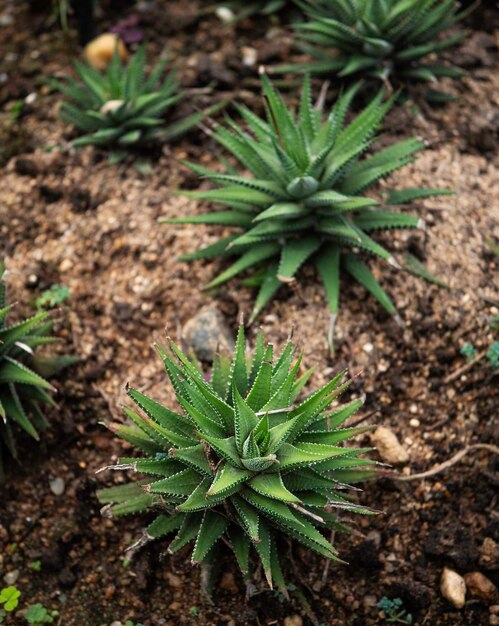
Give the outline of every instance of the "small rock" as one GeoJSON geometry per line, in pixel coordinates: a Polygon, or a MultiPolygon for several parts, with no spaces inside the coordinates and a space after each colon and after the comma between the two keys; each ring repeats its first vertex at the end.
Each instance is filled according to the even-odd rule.
{"type": "Polygon", "coordinates": [[[217,8],[215,12],[217,16],[222,22],[226,24],[230,23],[234,21],[235,17],[234,13],[227,7],[221,7],[217,8]]]}
{"type": "Polygon", "coordinates": [[[303,625],[303,621],[301,617],[300,616],[295,614],[296,615],[289,616],[284,619],[284,626],[301,626],[303,625]]]}
{"type": "Polygon", "coordinates": [[[13,25],[14,23],[14,19],[12,15],[8,13],[2,13],[4,14],[0,14],[0,26],[4,27],[13,25]]]}
{"type": "Polygon", "coordinates": [[[168,609],[174,611],[178,611],[181,607],[182,609],[182,605],[181,603],[177,601],[173,601],[173,602],[169,604],[168,609]]]}
{"type": "Polygon", "coordinates": [[[202,309],[199,313],[185,323],[182,332],[182,336],[187,346],[193,350],[195,354],[201,361],[212,362],[214,357],[217,352],[232,352],[234,345],[234,341],[231,331],[226,322],[224,317],[216,307],[211,305],[202,309]]]}
{"type": "Polygon", "coordinates": [[[115,53],[116,48],[118,48],[118,52],[121,62],[125,61],[128,57],[128,53],[125,45],[118,35],[111,33],[104,33],[87,44],[84,50],[84,57],[93,67],[101,71],[105,69],[111,62],[115,53]]]}
{"type": "Polygon", "coordinates": [[[440,582],[440,589],[443,597],[458,609],[463,608],[465,603],[466,589],[466,584],[464,579],[456,572],[446,567],[443,570],[440,582]]]}
{"type": "Polygon", "coordinates": [[[489,626],[499,626],[499,616],[497,615],[490,615],[489,620],[489,626]]]}
{"type": "Polygon", "coordinates": [[[396,435],[389,429],[383,426],[379,426],[371,436],[372,441],[377,449],[380,456],[384,462],[395,465],[404,463],[408,461],[409,457],[408,453],[400,443],[396,435]]]}
{"type": "Polygon", "coordinates": [[[110,626],[123,626],[122,622],[120,621],[116,621],[112,622],[110,626]]]}
{"type": "Polygon", "coordinates": [[[487,602],[495,602],[498,598],[498,591],[494,583],[481,573],[477,571],[465,574],[464,578],[467,588],[471,594],[473,596],[487,602]]]}
{"type": "Polygon", "coordinates": [[[499,568],[499,546],[491,537],[486,537],[484,540],[482,545],[479,550],[480,553],[479,562],[484,568],[492,570],[499,568]]]}
{"type": "Polygon", "coordinates": [[[50,489],[54,495],[59,496],[63,494],[65,490],[65,481],[61,478],[55,478],[49,481],[49,483],[50,489]]]}
{"type": "Polygon", "coordinates": [[[490,614],[495,615],[499,615],[499,604],[495,604],[490,606],[489,609],[490,614]]]}
{"type": "Polygon", "coordinates": [[[19,577],[20,573],[20,571],[16,569],[9,572],[5,574],[4,579],[6,585],[15,585],[19,577]]]}
{"type": "Polygon", "coordinates": [[[256,49],[248,46],[244,46],[241,48],[242,56],[242,61],[244,66],[252,67],[256,65],[258,58],[258,53],[256,49]]]}
{"type": "Polygon", "coordinates": [[[66,258],[61,262],[59,267],[59,271],[63,273],[69,270],[73,267],[73,263],[70,259],[66,258]]]}

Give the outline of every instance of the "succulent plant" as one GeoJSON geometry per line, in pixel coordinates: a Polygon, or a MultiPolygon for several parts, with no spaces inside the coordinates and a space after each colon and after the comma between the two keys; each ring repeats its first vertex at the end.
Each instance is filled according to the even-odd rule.
{"type": "MultiPolygon", "coordinates": [[[[315,57],[312,62],[280,69],[304,69],[310,72],[333,75],[353,79],[365,78],[378,79],[398,85],[422,81],[434,84],[441,77],[459,77],[464,73],[459,69],[443,63],[436,58],[440,52],[453,46],[464,38],[465,34],[441,35],[456,24],[471,10],[460,11],[458,2],[454,0],[295,0],[308,18],[303,22],[295,25],[301,48],[315,57]]],[[[428,92],[428,98],[441,101],[449,99],[448,95],[433,89],[428,92]]]]}
{"type": "Polygon", "coordinates": [[[6,303],[6,288],[3,279],[5,269],[0,261],[0,482],[3,478],[3,463],[6,450],[17,460],[17,449],[15,439],[16,429],[20,428],[39,441],[39,432],[47,427],[47,421],[42,410],[43,404],[54,404],[49,392],[54,389],[46,379],[77,360],[71,356],[43,357],[35,354],[37,347],[55,342],[55,338],[49,335],[52,329],[53,323],[49,312],[42,311],[23,321],[13,324],[7,324],[7,318],[14,306],[6,303]]]}
{"type": "Polygon", "coordinates": [[[347,439],[366,430],[366,426],[343,428],[343,424],[362,404],[361,399],[330,409],[330,405],[350,383],[342,383],[345,371],[301,401],[297,399],[311,374],[310,370],[300,373],[301,357],[294,359],[294,346],[290,341],[277,357],[260,332],[252,358],[246,355],[244,330],[240,327],[233,358],[216,357],[210,379],[170,340],[168,348],[158,348],[181,409],[175,412],[154,401],[136,389],[128,388],[128,394],[141,410],[142,415],[127,407],[124,411],[134,425],[112,425],[112,430],[141,451],[142,457],[120,459],[119,464],[105,469],[132,470],[145,476],[140,481],[101,490],[97,494],[107,513],[121,515],[152,509],[158,514],[136,546],[175,533],[167,551],[175,553],[193,542],[192,563],[213,562],[218,549],[225,544],[231,546],[243,575],[248,576],[251,571],[252,554],[261,562],[269,585],[275,583],[285,592],[279,556],[285,538],[302,544],[323,556],[336,560],[337,552],[323,534],[329,528],[343,528],[334,512],[340,510],[368,513],[368,509],[354,503],[345,492],[347,485],[372,476],[371,460],[359,457],[366,450],[340,445],[347,439]]]}
{"type": "Polygon", "coordinates": [[[216,189],[186,192],[189,197],[227,206],[227,210],[161,221],[172,223],[212,224],[239,228],[241,232],[225,236],[212,245],[181,258],[187,260],[237,256],[237,260],[207,285],[213,288],[247,270],[254,270],[252,281],[260,285],[250,322],[254,320],[283,284],[293,281],[301,266],[308,261],[314,264],[323,281],[333,321],[338,311],[340,266],[371,293],[391,315],[396,313],[393,303],[360,257],[361,251],[398,266],[391,253],[371,237],[371,233],[384,229],[421,227],[425,223],[416,216],[391,210],[394,205],[404,205],[417,199],[450,192],[446,190],[419,188],[394,191],[379,199],[365,195],[367,189],[392,172],[413,161],[415,153],[425,147],[421,139],[409,139],[365,156],[392,101],[384,102],[381,91],[365,109],[346,126],[345,117],[358,86],[354,86],[341,96],[324,122],[321,111],[312,105],[310,79],[305,78],[299,110],[295,114],[287,108],[281,96],[264,75],[263,88],[266,104],[267,120],[261,119],[245,107],[237,107],[250,132],[229,120],[229,128],[218,126],[213,135],[216,141],[229,151],[251,175],[239,174],[234,168],[223,174],[192,164],[186,165],[220,187],[216,189]]]}
{"type": "Polygon", "coordinates": [[[218,6],[220,8],[225,7],[231,10],[235,11],[236,19],[242,19],[256,14],[269,15],[276,13],[286,6],[291,4],[291,0],[228,0],[225,2],[221,2],[218,6]]]}
{"type": "Polygon", "coordinates": [[[186,95],[181,90],[173,72],[163,77],[168,58],[161,60],[147,77],[145,72],[146,56],[145,47],[141,47],[126,65],[122,65],[117,49],[106,71],[100,71],[85,63],[76,63],[75,67],[79,80],[68,78],[65,83],[55,82],[55,86],[68,98],[61,107],[61,119],[73,125],[84,134],[73,142],[74,146],[92,145],[113,150],[113,160],[118,161],[125,157],[127,150],[147,147],[176,138],[194,127],[206,115],[214,112],[224,105],[219,104],[202,113],[198,112],[179,120],[166,124],[163,116],[186,95]]]}

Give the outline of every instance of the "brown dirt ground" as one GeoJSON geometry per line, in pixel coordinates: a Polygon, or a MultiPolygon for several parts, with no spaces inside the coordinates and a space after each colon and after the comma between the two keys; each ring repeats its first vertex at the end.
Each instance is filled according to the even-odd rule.
{"type": "MultiPolygon", "coordinates": [[[[57,30],[47,29],[43,17],[30,18],[23,6],[0,1],[0,13],[13,14],[14,24],[1,27],[7,81],[0,89],[1,132],[11,154],[0,174],[0,242],[9,272],[8,283],[17,300],[28,303],[54,282],[69,286],[72,296],[60,323],[61,348],[82,358],[59,382],[58,407],[50,412],[52,427],[39,448],[25,442],[23,465],[12,468],[0,501],[0,574],[19,569],[22,606],[38,601],[61,612],[61,626],[107,626],[115,620],[131,619],[144,624],[283,624],[285,616],[304,612],[300,604],[288,605],[266,590],[246,602],[243,584],[229,558],[223,565],[224,576],[211,606],[198,595],[198,570],[192,570],[186,556],[167,557],[161,544],[148,547],[126,568],[124,551],[144,526],[141,518],[101,519],[94,488],[120,478],[94,474],[96,470],[121,454],[124,448],[98,422],[119,418],[125,380],[170,404],[172,400],[162,368],[150,345],[163,336],[165,324],[177,338],[181,327],[204,304],[216,301],[234,329],[240,314],[250,312],[252,293],[233,282],[211,297],[199,289],[215,273],[212,264],[176,264],[174,258],[219,236],[219,229],[157,225],[157,218],[199,211],[197,204],[172,194],[175,188],[197,184],[178,159],[213,164],[216,152],[209,138],[197,132],[164,150],[146,178],[129,165],[113,166],[91,148],[76,152],[70,148],[71,131],[58,121],[58,97],[49,90],[43,77],[68,73],[72,54],[57,30]],[[15,125],[8,121],[13,102],[36,92],[15,125]],[[51,493],[49,479],[62,476],[67,488],[60,498],[51,493]],[[41,560],[41,572],[32,571],[30,563],[41,560]]],[[[354,382],[352,395],[366,394],[365,414],[372,413],[371,421],[391,427],[411,456],[404,470],[415,474],[437,464],[472,442],[492,443],[496,434],[497,381],[489,367],[478,365],[446,386],[443,379],[464,364],[458,349],[470,340],[481,350],[492,340],[487,319],[497,312],[497,262],[484,244],[485,237],[498,238],[498,176],[494,163],[499,114],[492,25],[483,12],[486,30],[475,30],[456,55],[471,74],[448,87],[460,97],[456,102],[436,109],[405,107],[389,115],[382,143],[418,133],[430,144],[415,163],[392,176],[390,186],[450,186],[457,195],[421,202],[417,209],[428,225],[427,235],[396,234],[390,243],[396,252],[411,248],[451,289],[440,289],[407,274],[376,265],[406,324],[402,330],[358,287],[344,284],[335,358],[328,354],[325,338],[328,319],[323,293],[312,273],[305,271],[300,286],[282,293],[259,320],[269,340],[282,344],[292,326],[307,366],[315,366],[314,388],[345,366],[363,375],[354,382]]],[[[338,538],[338,546],[349,566],[331,566],[325,586],[320,584],[324,563],[302,551],[298,555],[294,571],[320,624],[356,626],[385,623],[375,604],[382,596],[401,597],[417,625],[479,626],[488,624],[488,605],[470,597],[463,611],[455,611],[439,594],[439,577],[445,564],[464,574],[479,569],[498,583],[498,573],[479,566],[479,548],[486,536],[499,540],[495,463],[489,454],[476,453],[448,472],[426,481],[398,484],[385,478],[367,486],[361,502],[384,511],[382,515],[357,522],[361,534],[338,538]]],[[[167,2],[161,19],[147,18],[144,27],[153,52],[167,45],[183,56],[181,75],[185,83],[198,90],[198,107],[224,96],[258,104],[253,70],[241,68],[241,46],[254,45],[266,64],[287,56],[287,34],[261,39],[261,21],[223,29],[213,17],[195,21],[196,2],[186,2],[182,9],[167,2]]]]}

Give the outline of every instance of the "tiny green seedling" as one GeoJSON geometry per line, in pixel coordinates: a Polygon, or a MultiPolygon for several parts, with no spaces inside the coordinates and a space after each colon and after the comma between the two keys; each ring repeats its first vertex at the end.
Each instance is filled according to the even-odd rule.
{"type": "Polygon", "coordinates": [[[40,560],[36,560],[30,563],[30,568],[35,571],[38,572],[42,571],[41,570],[41,562],[40,560]]]}
{"type": "Polygon", "coordinates": [[[461,355],[465,356],[467,361],[470,363],[477,354],[477,352],[472,343],[466,343],[461,347],[460,352],[461,355]]]}
{"type": "Polygon", "coordinates": [[[56,610],[49,611],[40,603],[36,603],[28,607],[26,614],[26,619],[28,623],[33,626],[40,626],[44,624],[50,624],[54,623],[55,619],[60,613],[56,610]]]}
{"type": "Polygon", "coordinates": [[[38,310],[55,308],[60,305],[70,298],[71,293],[68,287],[60,284],[53,284],[50,288],[43,292],[36,300],[36,306],[38,310]]]}
{"type": "Polygon", "coordinates": [[[0,605],[3,605],[3,609],[7,612],[11,612],[16,609],[19,603],[19,599],[21,592],[14,586],[10,586],[3,588],[0,592],[0,605]]]}
{"type": "Polygon", "coordinates": [[[413,621],[412,615],[407,612],[403,607],[403,602],[400,598],[390,599],[385,596],[378,602],[378,607],[385,613],[385,621],[388,623],[394,623],[412,625],[413,621]]]}

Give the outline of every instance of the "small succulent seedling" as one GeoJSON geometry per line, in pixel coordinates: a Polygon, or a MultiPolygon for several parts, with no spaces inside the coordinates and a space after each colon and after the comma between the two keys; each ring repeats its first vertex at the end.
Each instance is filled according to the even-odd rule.
{"type": "Polygon", "coordinates": [[[71,294],[69,288],[66,286],[57,284],[53,284],[50,288],[44,291],[36,300],[36,305],[37,309],[55,308],[62,304],[69,299],[71,294]]]}
{"type": "MultiPolygon", "coordinates": [[[[453,0],[330,0],[295,0],[307,17],[305,21],[295,25],[297,36],[303,50],[311,54],[314,60],[304,64],[280,68],[280,70],[303,69],[310,72],[333,75],[348,79],[369,78],[391,83],[397,87],[423,81],[433,86],[440,77],[458,77],[464,74],[461,70],[444,63],[439,58],[439,53],[455,45],[464,38],[465,34],[441,35],[462,20],[467,11],[460,11],[458,2],[453,0]]],[[[430,99],[445,101],[450,96],[431,89],[428,94],[430,99]]]]}
{"type": "Polygon", "coordinates": [[[381,179],[414,160],[414,154],[425,146],[420,139],[408,139],[365,156],[391,103],[380,92],[362,112],[347,125],[344,119],[358,87],[353,87],[341,96],[324,121],[321,111],[312,105],[310,79],[305,77],[300,108],[296,113],[290,111],[267,77],[262,76],[267,118],[262,120],[246,107],[237,107],[249,128],[249,132],[230,120],[230,129],[218,125],[213,136],[251,175],[233,170],[221,173],[189,163],[192,169],[217,185],[216,189],[186,192],[189,197],[222,205],[228,209],[195,216],[161,221],[172,223],[215,224],[238,228],[241,232],[225,236],[213,245],[181,258],[187,260],[238,257],[235,262],[207,285],[214,288],[242,272],[252,270],[259,289],[250,322],[254,320],[283,284],[294,281],[302,265],[309,262],[315,266],[323,282],[333,321],[338,313],[340,267],[369,291],[390,314],[396,315],[395,306],[362,259],[361,254],[378,257],[394,267],[398,265],[391,253],[371,236],[379,230],[424,227],[424,222],[415,215],[393,210],[393,206],[409,204],[419,198],[451,193],[447,190],[420,188],[389,190],[379,198],[366,195],[366,191],[381,179]]]}
{"type": "Polygon", "coordinates": [[[48,425],[42,410],[42,405],[54,403],[49,393],[54,388],[45,378],[52,376],[63,368],[75,362],[76,358],[67,356],[49,357],[37,356],[36,351],[38,347],[55,342],[55,338],[50,336],[53,324],[49,311],[41,311],[26,320],[10,325],[7,321],[8,314],[13,310],[13,305],[7,305],[5,284],[3,280],[5,266],[0,261],[0,481],[3,476],[3,458],[6,449],[14,458],[18,458],[15,440],[16,427],[20,427],[35,439],[39,441],[39,432],[48,425]]]}
{"type": "Polygon", "coordinates": [[[337,551],[326,537],[332,529],[343,529],[335,511],[371,512],[352,501],[345,491],[350,485],[371,475],[371,460],[360,458],[366,450],[340,445],[347,439],[365,431],[370,427],[342,428],[343,424],[363,403],[358,400],[331,409],[330,405],[350,383],[342,383],[344,372],[301,401],[296,400],[312,372],[300,374],[301,356],[294,360],[294,347],[290,342],[276,359],[272,345],[266,345],[260,332],[252,358],[246,356],[244,330],[240,327],[232,360],[217,357],[209,380],[170,340],[169,349],[158,348],[181,408],[179,412],[172,411],[130,387],[127,392],[144,414],[126,408],[125,412],[134,425],[115,425],[111,428],[123,439],[140,449],[143,457],[121,459],[119,464],[108,469],[136,471],[145,477],[141,481],[101,490],[97,493],[108,514],[121,515],[150,509],[159,513],[135,547],[175,532],[168,549],[172,554],[193,543],[192,562],[209,564],[216,560],[219,548],[230,546],[244,576],[251,576],[253,557],[260,561],[269,585],[275,583],[287,595],[280,564],[287,542],[297,542],[327,558],[337,559],[337,551]]]}
{"type": "Polygon", "coordinates": [[[146,47],[141,47],[128,63],[123,66],[117,51],[106,71],[100,71],[84,63],[75,63],[78,80],[68,78],[65,83],[56,82],[55,86],[68,98],[61,107],[61,118],[74,126],[84,134],[73,142],[74,146],[94,145],[112,150],[112,161],[119,161],[132,149],[146,148],[174,139],[191,129],[202,120],[204,116],[217,110],[223,105],[219,104],[203,113],[196,113],[174,122],[165,123],[164,117],[167,112],[170,118],[173,106],[186,96],[181,90],[173,72],[164,75],[168,58],[161,60],[148,76],[146,72],[146,47]]]}
{"type": "Polygon", "coordinates": [[[413,620],[412,615],[403,608],[403,602],[400,598],[390,599],[385,596],[378,602],[377,606],[385,613],[385,621],[388,623],[394,623],[410,625],[413,624],[413,620]]]}

